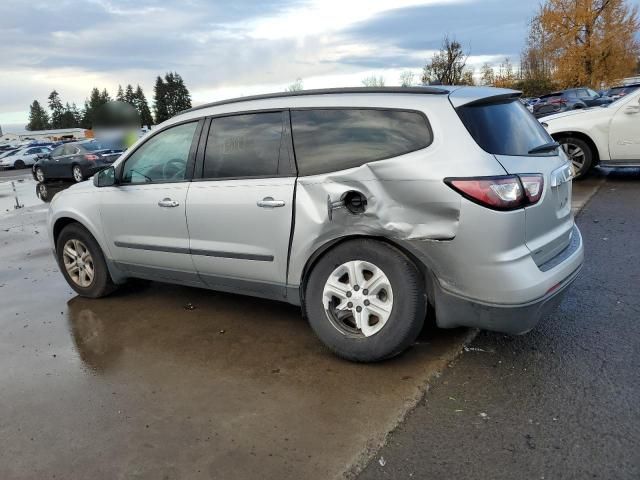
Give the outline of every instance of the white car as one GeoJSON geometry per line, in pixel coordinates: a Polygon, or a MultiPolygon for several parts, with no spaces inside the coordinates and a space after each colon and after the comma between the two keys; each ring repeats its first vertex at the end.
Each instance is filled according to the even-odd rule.
{"type": "Polygon", "coordinates": [[[568,111],[540,118],[542,124],[556,141],[560,144],[572,163],[575,178],[583,177],[596,165],[611,167],[640,167],[640,89],[629,94],[606,106],[568,111]]]}
{"type": "Polygon", "coordinates": [[[12,168],[21,169],[34,164],[38,159],[38,154],[50,153],[50,148],[43,146],[38,147],[28,147],[8,152],[1,156],[0,157],[0,168],[12,168]]]}

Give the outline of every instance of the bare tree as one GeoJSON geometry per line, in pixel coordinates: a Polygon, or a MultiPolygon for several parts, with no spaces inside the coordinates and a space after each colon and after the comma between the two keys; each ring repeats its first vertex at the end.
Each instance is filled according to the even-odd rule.
{"type": "Polygon", "coordinates": [[[366,87],[383,87],[385,86],[385,82],[384,77],[380,76],[370,75],[372,76],[365,77],[362,81],[362,85],[366,87]]]}
{"type": "Polygon", "coordinates": [[[301,78],[297,78],[296,81],[291,84],[287,87],[286,86],[285,92],[293,92],[300,91],[304,89],[303,82],[301,78]]]}
{"type": "Polygon", "coordinates": [[[414,72],[410,70],[407,70],[400,73],[400,83],[402,87],[410,87],[414,85],[415,76],[414,72]]]}
{"type": "Polygon", "coordinates": [[[473,79],[473,73],[469,74],[466,69],[466,63],[468,58],[468,54],[464,52],[461,44],[454,39],[452,40],[445,36],[440,51],[434,54],[432,58],[425,66],[423,70],[422,84],[444,84],[453,85],[466,84],[473,79]]]}

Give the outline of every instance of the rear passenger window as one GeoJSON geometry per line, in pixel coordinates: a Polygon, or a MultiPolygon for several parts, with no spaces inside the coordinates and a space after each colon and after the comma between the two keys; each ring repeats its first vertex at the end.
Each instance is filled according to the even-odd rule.
{"type": "Polygon", "coordinates": [[[277,176],[278,166],[283,134],[282,112],[272,113],[260,113],[214,118],[211,124],[206,145],[203,178],[226,178],[268,176],[277,176]]]}
{"type": "Polygon", "coordinates": [[[311,110],[296,110],[291,112],[295,152],[300,175],[313,175],[357,167],[369,162],[394,157],[424,148],[432,142],[432,135],[425,116],[417,112],[392,110],[356,109],[315,109],[311,110]]]}

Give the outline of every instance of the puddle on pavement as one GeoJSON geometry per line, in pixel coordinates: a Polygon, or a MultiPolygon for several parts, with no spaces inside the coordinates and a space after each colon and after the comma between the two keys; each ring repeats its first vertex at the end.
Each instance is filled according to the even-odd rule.
{"type": "Polygon", "coordinates": [[[50,202],[55,194],[67,188],[73,184],[69,182],[39,183],[29,177],[16,175],[16,177],[0,178],[0,214],[5,214],[17,211],[23,208],[35,206],[50,202]]]}

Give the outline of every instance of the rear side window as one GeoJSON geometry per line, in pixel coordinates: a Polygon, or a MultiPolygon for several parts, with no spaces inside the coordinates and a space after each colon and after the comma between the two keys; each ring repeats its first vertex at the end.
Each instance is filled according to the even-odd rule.
{"type": "Polygon", "coordinates": [[[394,157],[427,147],[432,141],[431,131],[424,115],[416,112],[395,110],[351,109],[314,109],[291,111],[294,144],[297,162],[300,175],[311,175],[332,172],[360,166],[369,162],[394,157]]]}
{"type": "Polygon", "coordinates": [[[278,166],[283,134],[282,112],[270,112],[214,118],[211,124],[206,145],[203,178],[228,178],[266,176],[277,176],[278,166]]]}
{"type": "MultiPolygon", "coordinates": [[[[536,147],[553,141],[549,134],[518,100],[511,100],[503,102],[473,104],[459,107],[457,111],[466,128],[479,146],[490,154],[517,156],[528,155],[529,151],[536,147]]],[[[555,151],[536,155],[556,155],[555,151]]]]}

